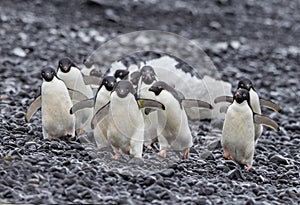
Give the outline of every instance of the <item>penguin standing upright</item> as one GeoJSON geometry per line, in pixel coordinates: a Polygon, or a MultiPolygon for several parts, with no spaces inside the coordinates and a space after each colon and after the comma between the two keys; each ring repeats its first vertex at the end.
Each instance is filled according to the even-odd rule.
{"type": "MultiPolygon", "coordinates": [[[[91,86],[84,83],[83,76],[79,69],[76,66],[69,58],[64,58],[59,61],[57,74],[59,78],[63,80],[67,87],[68,88],[79,92],[83,94],[88,98],[92,98],[93,96],[93,92],[91,86]]],[[[93,113],[93,109],[91,108],[86,108],[84,109],[79,111],[75,114],[76,122],[75,126],[76,128],[76,133],[79,135],[83,133],[85,131],[89,131],[91,130],[90,125],[90,121],[92,117],[93,113]]],[[[71,95],[71,97],[73,104],[77,103],[79,101],[76,99],[71,95]]]]}
{"type": "Polygon", "coordinates": [[[135,97],[135,90],[132,85],[130,81],[120,80],[116,85],[113,91],[110,96],[110,102],[100,109],[94,116],[92,120],[92,127],[93,127],[106,116],[108,117],[107,137],[115,153],[113,157],[114,159],[118,159],[120,157],[121,153],[128,154],[133,157],[141,158],[142,154],[144,131],[144,121],[140,107],[144,107],[149,105],[153,107],[157,107],[164,110],[164,107],[161,103],[151,100],[142,99],[138,100],[135,97]]]}
{"type": "MultiPolygon", "coordinates": [[[[105,76],[102,81],[96,93],[94,98],[84,100],[77,103],[71,108],[70,113],[73,114],[82,109],[87,108],[94,108],[94,112],[92,113],[96,114],[99,109],[100,109],[108,103],[110,98],[110,95],[116,83],[116,79],[112,76],[105,76]]],[[[98,148],[106,147],[110,145],[109,144],[107,140],[107,128],[108,122],[107,117],[104,117],[102,121],[98,123],[96,127],[93,130],[93,135],[98,148]]]]}
{"type": "MultiPolygon", "coordinates": [[[[244,89],[248,90],[250,99],[250,105],[254,113],[259,114],[261,114],[261,106],[265,106],[277,112],[281,111],[280,110],[280,107],[276,104],[271,101],[262,99],[260,98],[255,90],[251,81],[252,80],[246,79],[248,78],[244,78],[238,81],[238,89],[244,89]]],[[[257,142],[262,133],[263,129],[263,125],[259,124],[255,124],[255,144],[257,144],[257,142]]],[[[215,99],[215,103],[226,101],[231,103],[233,102],[233,98],[229,96],[220,96],[215,99]]],[[[224,111],[224,106],[223,109],[224,111]]]]}
{"type": "Polygon", "coordinates": [[[232,159],[242,164],[247,164],[247,170],[250,170],[252,167],[253,158],[255,147],[255,123],[259,124],[263,124],[277,130],[279,129],[278,125],[273,121],[269,118],[262,116],[258,114],[254,114],[251,108],[250,103],[250,96],[249,92],[245,89],[238,89],[234,94],[233,98],[233,102],[228,108],[226,113],[223,127],[222,132],[221,143],[224,152],[223,156],[228,159],[232,159]]]}
{"type": "Polygon", "coordinates": [[[74,116],[70,115],[69,111],[72,106],[72,102],[70,98],[69,93],[63,81],[57,78],[55,70],[49,67],[45,67],[41,72],[42,77],[43,81],[41,88],[41,94],[30,106],[27,111],[25,120],[28,122],[32,116],[41,106],[42,117],[43,137],[51,139],[61,137],[69,137],[75,135],[75,120],[74,116]]]}
{"type": "MultiPolygon", "coordinates": [[[[138,97],[150,99],[155,99],[155,95],[154,93],[149,91],[148,89],[158,80],[156,74],[154,70],[151,66],[143,66],[140,71],[140,77],[137,88],[138,97]]],[[[146,115],[144,110],[143,114],[145,126],[144,131],[144,144],[147,148],[148,149],[152,149],[152,148],[151,144],[156,141],[157,141],[157,129],[158,125],[157,112],[151,112],[147,114],[146,115]]]]}
{"type": "MultiPolygon", "coordinates": [[[[162,112],[161,110],[157,111],[158,115],[158,132],[157,130],[158,137],[158,141],[160,145],[160,150],[159,155],[162,157],[166,157],[166,150],[171,149],[180,151],[184,150],[183,158],[186,159],[189,155],[190,148],[193,144],[191,132],[189,128],[187,116],[182,104],[184,100],[180,98],[179,94],[169,85],[162,81],[156,81],[149,89],[149,91],[154,92],[156,100],[164,104],[166,109],[162,112]]],[[[212,109],[211,105],[197,99],[198,107],[202,107],[212,109]]]]}

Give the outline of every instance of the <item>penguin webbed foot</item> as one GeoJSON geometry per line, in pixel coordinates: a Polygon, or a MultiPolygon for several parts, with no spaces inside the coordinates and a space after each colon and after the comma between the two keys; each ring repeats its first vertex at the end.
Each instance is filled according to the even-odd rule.
{"type": "Polygon", "coordinates": [[[252,164],[247,164],[246,171],[248,171],[252,168],[252,164]]]}
{"type": "Polygon", "coordinates": [[[190,147],[186,148],[183,155],[183,159],[187,159],[189,156],[190,152],[190,148],[188,148],[190,147]]]}
{"type": "Polygon", "coordinates": [[[121,155],[120,152],[116,152],[112,158],[115,160],[118,160],[119,159],[121,155]]]}
{"type": "Polygon", "coordinates": [[[82,128],[80,128],[76,130],[76,135],[78,136],[83,134],[84,133],[84,129],[82,128]]]}
{"type": "Polygon", "coordinates": [[[163,158],[166,158],[167,155],[166,150],[162,149],[164,150],[160,150],[158,153],[159,156],[163,158]]]}
{"type": "Polygon", "coordinates": [[[223,154],[223,157],[226,159],[231,160],[232,159],[229,153],[225,151],[223,154]]]}

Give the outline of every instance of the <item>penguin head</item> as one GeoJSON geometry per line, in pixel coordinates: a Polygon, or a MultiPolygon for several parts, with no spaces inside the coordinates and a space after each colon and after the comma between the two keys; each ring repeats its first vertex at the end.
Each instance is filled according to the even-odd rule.
{"type": "Polygon", "coordinates": [[[103,86],[105,86],[106,90],[111,91],[113,90],[115,86],[117,81],[116,81],[115,77],[111,76],[108,76],[104,77],[100,86],[100,88],[103,86]]]}
{"type": "Polygon", "coordinates": [[[249,105],[250,97],[248,90],[241,88],[237,90],[234,94],[233,99],[239,104],[244,103],[242,102],[247,101],[249,105]]]}
{"type": "Polygon", "coordinates": [[[131,73],[130,78],[130,80],[133,85],[137,85],[139,81],[141,74],[139,71],[134,71],[136,72],[131,73]]]}
{"type": "Polygon", "coordinates": [[[148,85],[154,82],[155,80],[156,82],[156,74],[153,68],[154,67],[148,66],[144,66],[143,68],[142,66],[141,73],[142,80],[145,84],[149,84],[148,85]]]}
{"type": "Polygon", "coordinates": [[[167,87],[168,86],[165,82],[161,81],[158,81],[154,83],[148,90],[155,93],[156,97],[157,96],[163,91],[161,90],[165,90],[167,87]]]}
{"type": "Polygon", "coordinates": [[[42,69],[41,74],[42,78],[46,81],[49,82],[53,80],[53,79],[56,75],[56,73],[54,69],[50,67],[46,67],[42,69]]]}
{"type": "Polygon", "coordinates": [[[66,57],[67,58],[62,58],[60,61],[59,59],[58,68],[59,69],[64,73],[68,73],[73,65],[74,68],[75,66],[71,59],[70,59],[66,57]]]}
{"type": "Polygon", "coordinates": [[[118,78],[122,80],[126,79],[127,76],[128,78],[129,71],[124,69],[119,69],[115,71],[114,76],[117,80],[118,78]]]}
{"type": "Polygon", "coordinates": [[[246,78],[242,78],[239,82],[238,85],[238,89],[240,88],[245,89],[249,91],[250,91],[251,88],[254,89],[253,86],[253,85],[250,79],[246,78]]]}
{"type": "Polygon", "coordinates": [[[133,96],[135,94],[135,90],[131,82],[126,80],[122,80],[118,82],[115,87],[114,91],[116,91],[117,95],[121,98],[125,98],[130,92],[133,96]]]}

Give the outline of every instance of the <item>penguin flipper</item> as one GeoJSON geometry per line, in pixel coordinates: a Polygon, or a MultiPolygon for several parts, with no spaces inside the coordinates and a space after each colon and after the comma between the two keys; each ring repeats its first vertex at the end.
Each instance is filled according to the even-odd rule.
{"type": "Polygon", "coordinates": [[[92,76],[83,75],[83,79],[85,84],[88,85],[100,85],[102,80],[103,79],[98,77],[92,76]]]}
{"type": "Polygon", "coordinates": [[[155,100],[149,99],[143,99],[141,98],[137,100],[138,104],[140,108],[157,108],[163,110],[165,110],[165,106],[161,103],[155,100]]]}
{"type": "Polygon", "coordinates": [[[25,117],[25,121],[28,122],[29,122],[32,117],[36,111],[40,108],[41,108],[42,101],[41,100],[41,96],[38,96],[30,105],[27,110],[25,117]]]}
{"type": "Polygon", "coordinates": [[[233,97],[231,96],[218,96],[220,97],[216,97],[214,100],[214,103],[226,102],[233,103],[233,97]]]}
{"type": "Polygon", "coordinates": [[[76,90],[75,90],[68,88],[68,91],[70,96],[72,100],[76,100],[81,101],[88,99],[88,97],[82,93],[76,90]]]}
{"type": "Polygon", "coordinates": [[[188,108],[195,108],[193,107],[202,108],[213,109],[213,106],[210,104],[201,100],[193,99],[183,99],[181,103],[183,107],[188,108]]]}
{"type": "Polygon", "coordinates": [[[261,99],[259,100],[261,105],[273,110],[277,112],[280,112],[281,110],[280,106],[273,102],[269,100],[261,99]]]}
{"type": "Polygon", "coordinates": [[[270,118],[269,117],[257,114],[254,114],[254,123],[259,124],[261,124],[265,126],[275,130],[276,131],[280,131],[279,125],[273,120],[270,118]]]}
{"type": "Polygon", "coordinates": [[[91,127],[93,130],[98,123],[99,122],[107,115],[108,115],[109,111],[109,106],[110,102],[108,102],[108,103],[98,110],[94,116],[93,117],[91,121],[91,127]]]}
{"type": "Polygon", "coordinates": [[[79,102],[72,106],[70,110],[70,114],[73,114],[78,111],[85,108],[92,108],[94,105],[94,98],[90,98],[92,99],[87,99],[79,102]]]}

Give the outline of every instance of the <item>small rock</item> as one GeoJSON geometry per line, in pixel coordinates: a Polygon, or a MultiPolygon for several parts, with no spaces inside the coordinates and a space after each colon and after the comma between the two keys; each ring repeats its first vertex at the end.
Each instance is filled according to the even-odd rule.
{"type": "Polygon", "coordinates": [[[238,169],[233,169],[235,170],[230,171],[227,175],[228,178],[233,179],[245,179],[245,177],[242,172],[238,169]]]}
{"type": "Polygon", "coordinates": [[[281,164],[288,165],[289,164],[287,159],[282,156],[278,154],[274,155],[270,158],[270,161],[277,164],[281,164]]]}
{"type": "Polygon", "coordinates": [[[19,57],[26,57],[27,55],[24,49],[20,48],[21,47],[17,47],[15,48],[14,48],[12,52],[13,52],[13,54],[19,57]]]}
{"type": "Polygon", "coordinates": [[[165,169],[167,170],[163,170],[163,171],[159,173],[162,177],[172,177],[175,173],[173,169],[165,169]]]}
{"type": "Polygon", "coordinates": [[[213,21],[211,22],[210,22],[209,26],[212,28],[217,30],[221,28],[221,24],[219,22],[213,21]]]}
{"type": "Polygon", "coordinates": [[[230,44],[231,47],[236,50],[240,48],[241,45],[239,41],[231,41],[230,44]]]}

